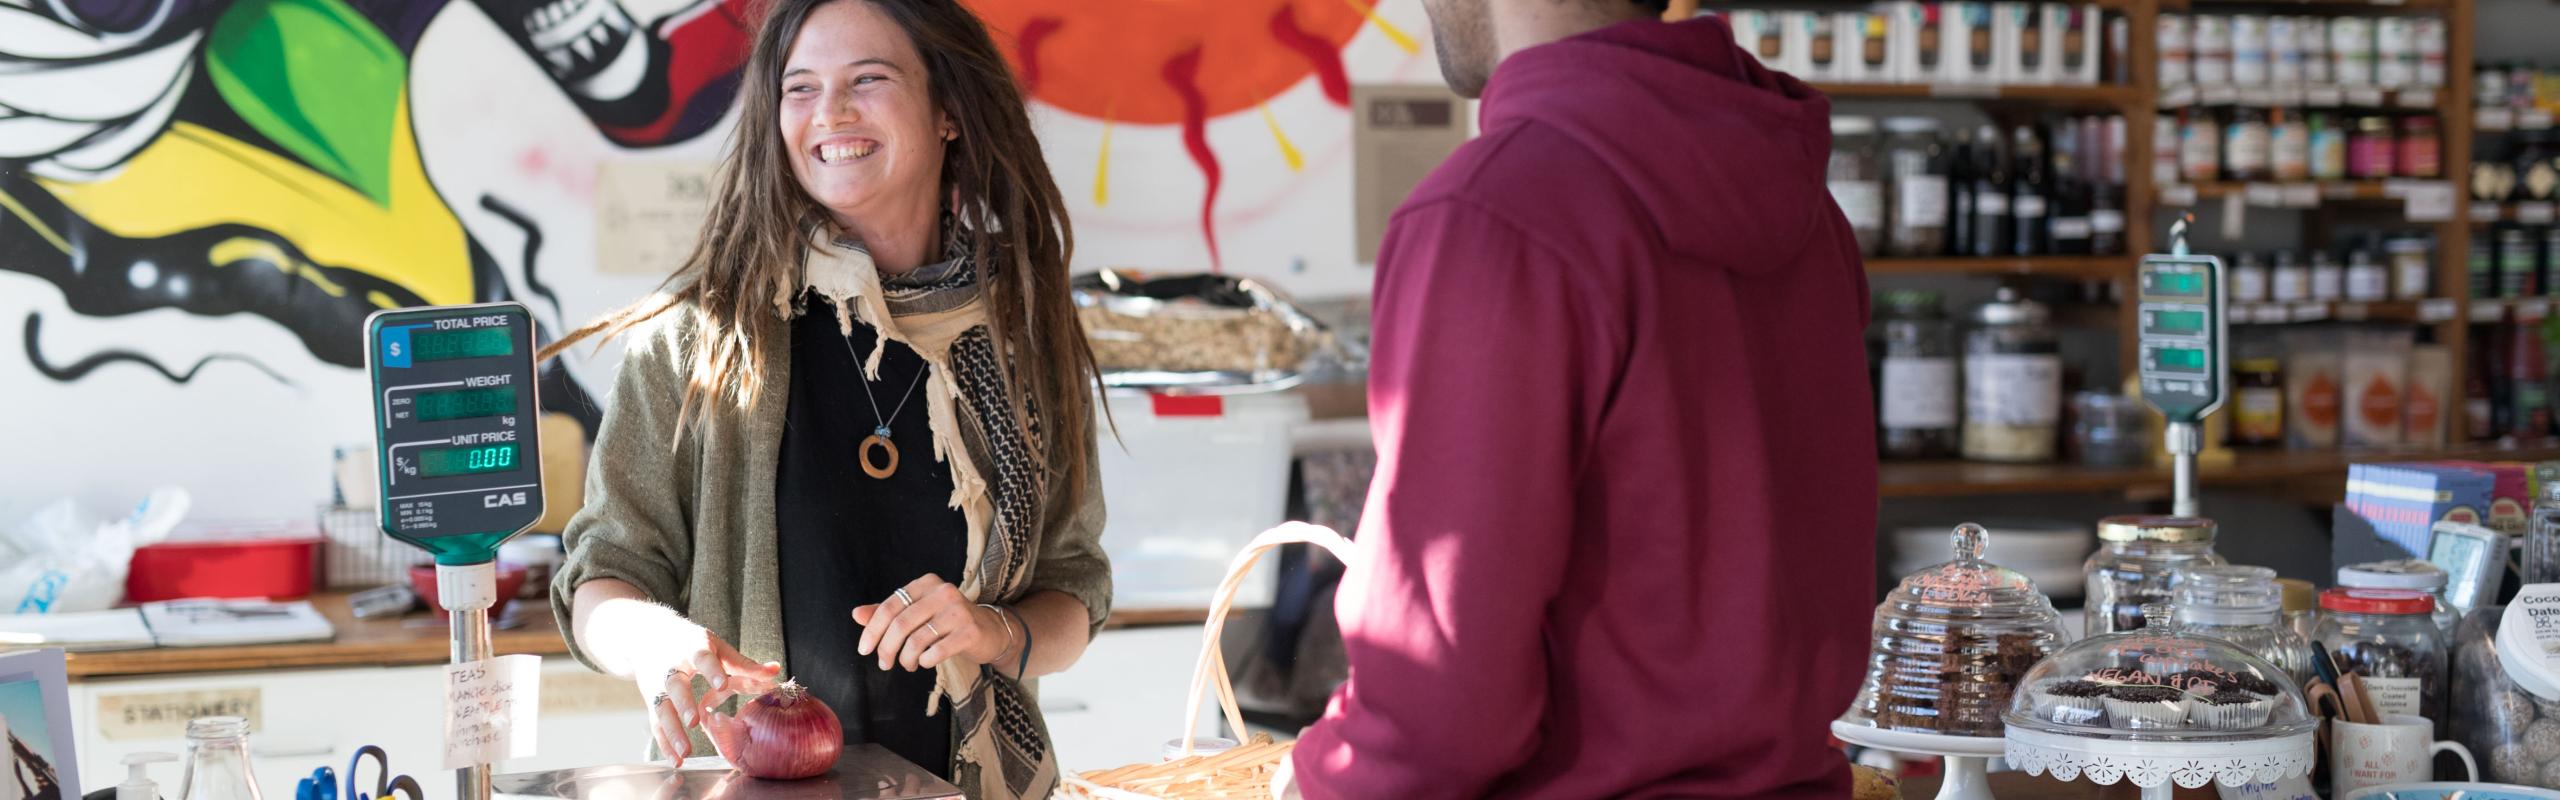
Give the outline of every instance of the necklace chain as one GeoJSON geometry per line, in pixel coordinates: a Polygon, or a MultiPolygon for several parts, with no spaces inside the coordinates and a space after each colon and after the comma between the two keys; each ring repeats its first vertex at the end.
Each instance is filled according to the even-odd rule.
{"type": "MultiPolygon", "coordinates": [[[[875,433],[885,439],[890,437],[890,423],[903,414],[903,408],[912,397],[914,391],[930,369],[930,363],[921,365],[918,373],[908,389],[901,396],[899,404],[888,416],[884,417],[880,414],[876,399],[870,389],[870,381],[866,379],[862,384],[865,396],[873,410],[877,424],[875,433]]],[[[859,354],[855,351],[850,336],[844,339],[849,355],[853,356],[858,369],[862,360],[859,354]]],[[[875,345],[883,347],[887,346],[887,341],[877,341],[875,345]]]]}

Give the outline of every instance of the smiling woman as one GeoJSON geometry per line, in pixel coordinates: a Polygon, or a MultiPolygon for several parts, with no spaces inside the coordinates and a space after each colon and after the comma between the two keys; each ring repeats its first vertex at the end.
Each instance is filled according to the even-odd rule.
{"type": "Polygon", "coordinates": [[[877,743],[952,780],[974,798],[1045,797],[1056,783],[1056,758],[1026,682],[1073,665],[1110,607],[1110,577],[1098,540],[1103,516],[1094,465],[1096,372],[1067,288],[1071,233],[1018,87],[982,23],[956,0],[782,0],[763,21],[747,66],[739,126],[695,250],[659,294],[564,337],[545,357],[584,339],[639,329],[594,450],[589,502],[569,526],[553,598],[576,653],[592,667],[631,679],[651,704],[656,747],[672,757],[703,751],[700,729],[735,695],[769,690],[785,671],[837,713],[846,741],[877,743]]]}

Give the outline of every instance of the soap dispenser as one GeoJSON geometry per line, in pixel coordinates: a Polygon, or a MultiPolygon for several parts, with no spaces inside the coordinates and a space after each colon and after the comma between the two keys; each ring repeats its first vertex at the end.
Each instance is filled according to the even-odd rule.
{"type": "Polygon", "coordinates": [[[147,766],[154,763],[175,762],[179,759],[177,755],[163,752],[137,752],[126,756],[121,760],[128,770],[127,778],[116,788],[116,800],[160,800],[157,784],[149,777],[147,766]]]}

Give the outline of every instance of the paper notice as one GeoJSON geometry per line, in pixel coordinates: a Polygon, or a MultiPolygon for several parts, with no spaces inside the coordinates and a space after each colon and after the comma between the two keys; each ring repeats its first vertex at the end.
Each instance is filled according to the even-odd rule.
{"type": "Polygon", "coordinates": [[[445,740],[444,768],[454,769],[534,756],[537,731],[541,658],[530,654],[504,656],[484,661],[451,665],[446,668],[445,740]]]}
{"type": "Polygon", "coordinates": [[[709,208],[717,164],[707,161],[626,160],[605,162],[598,167],[594,233],[597,269],[606,274],[662,276],[673,273],[691,252],[709,208]]]}
{"type": "Polygon", "coordinates": [[[1352,87],[1356,256],[1364,264],[1375,264],[1389,217],[1413,189],[1468,139],[1467,103],[1444,87],[1435,85],[1362,85],[1352,87]]]}

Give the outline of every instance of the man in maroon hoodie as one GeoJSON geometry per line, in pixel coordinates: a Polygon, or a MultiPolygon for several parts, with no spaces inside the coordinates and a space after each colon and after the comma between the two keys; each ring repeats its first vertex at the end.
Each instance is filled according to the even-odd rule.
{"type": "Polygon", "coordinates": [[[1370,419],[1381,459],[1358,541],[1366,562],[1347,573],[1338,610],[1350,664],[1349,680],[1294,750],[1292,790],[1308,798],[1843,798],[1851,788],[1845,759],[1827,745],[1827,722],[1847,708],[1861,678],[1872,602],[1876,463],[1862,332],[1867,319],[1865,281],[1851,231],[1827,194],[1828,101],[1800,82],[1757,66],[1720,18],[1660,23],[1658,0],[1427,0],[1444,74],[1459,94],[1482,97],[1481,131],[1416,190],[1392,219],[1376,277],[1370,419]]]}

